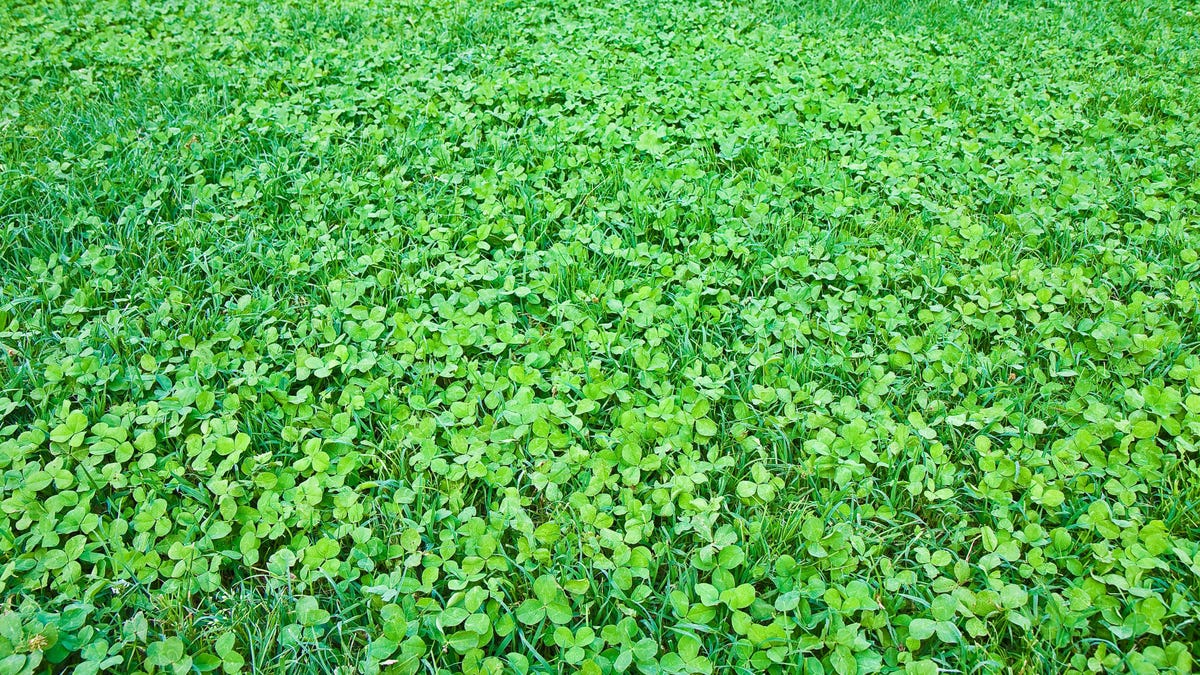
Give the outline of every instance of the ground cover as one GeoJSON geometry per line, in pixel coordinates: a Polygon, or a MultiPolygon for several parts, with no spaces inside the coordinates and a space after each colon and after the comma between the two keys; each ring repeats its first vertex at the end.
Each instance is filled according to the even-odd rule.
{"type": "Polygon", "coordinates": [[[1200,636],[1200,308],[1200,25],[1195,2],[845,2],[387,0],[155,2],[2,2],[0,10],[0,672],[757,673],[1189,673],[1200,636]]]}

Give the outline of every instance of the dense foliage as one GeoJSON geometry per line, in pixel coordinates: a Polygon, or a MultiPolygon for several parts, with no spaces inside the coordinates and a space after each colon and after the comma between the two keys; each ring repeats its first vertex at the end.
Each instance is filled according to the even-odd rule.
{"type": "Polygon", "coordinates": [[[885,3],[742,0],[429,0],[13,0],[0,6],[0,674],[35,672],[689,673],[1190,672],[1200,638],[1200,205],[1200,6],[1169,0],[885,3]]]}

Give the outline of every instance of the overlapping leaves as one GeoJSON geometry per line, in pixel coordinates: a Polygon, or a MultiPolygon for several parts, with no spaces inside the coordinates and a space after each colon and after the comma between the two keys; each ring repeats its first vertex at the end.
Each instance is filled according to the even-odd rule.
{"type": "Polygon", "coordinates": [[[0,594],[0,672],[264,671],[690,673],[1189,672],[1200,633],[1198,255],[1200,109],[1194,69],[1200,25],[1186,3],[754,3],[252,2],[96,2],[84,7],[41,1],[0,6],[0,285],[0,594]]]}

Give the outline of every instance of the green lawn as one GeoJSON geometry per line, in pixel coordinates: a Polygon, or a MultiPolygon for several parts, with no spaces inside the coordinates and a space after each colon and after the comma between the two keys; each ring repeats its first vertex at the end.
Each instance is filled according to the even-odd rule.
{"type": "Polygon", "coordinates": [[[46,672],[757,674],[1193,672],[1200,647],[1200,4],[1191,0],[675,0],[3,0],[0,19],[0,675],[46,672]]]}

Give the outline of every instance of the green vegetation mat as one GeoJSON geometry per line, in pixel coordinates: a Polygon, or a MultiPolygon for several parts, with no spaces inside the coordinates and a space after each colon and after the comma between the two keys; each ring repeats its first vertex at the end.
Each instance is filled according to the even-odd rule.
{"type": "Polygon", "coordinates": [[[0,675],[37,672],[606,673],[1190,673],[1200,644],[1200,4],[1188,1],[527,0],[6,0],[0,16],[0,675]]]}

